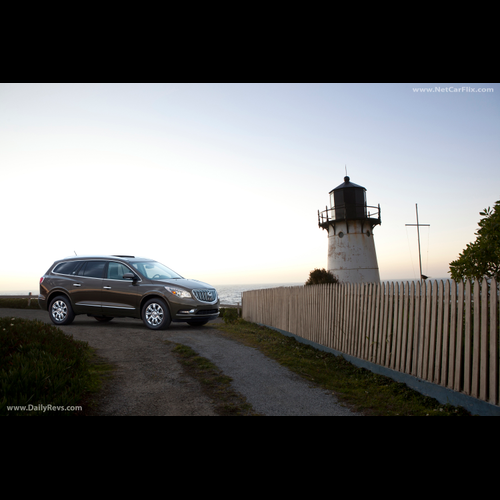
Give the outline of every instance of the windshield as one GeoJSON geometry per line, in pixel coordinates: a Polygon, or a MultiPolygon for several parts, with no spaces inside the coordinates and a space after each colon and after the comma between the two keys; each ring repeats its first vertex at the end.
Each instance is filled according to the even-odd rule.
{"type": "Polygon", "coordinates": [[[172,279],[182,279],[182,276],[179,275],[172,270],[160,263],[155,261],[144,261],[140,262],[130,263],[138,272],[144,276],[149,279],[155,280],[172,279]]]}

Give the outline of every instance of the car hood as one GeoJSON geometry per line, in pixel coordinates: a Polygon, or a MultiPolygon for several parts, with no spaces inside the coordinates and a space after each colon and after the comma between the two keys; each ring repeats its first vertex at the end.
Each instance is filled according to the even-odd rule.
{"type": "Polygon", "coordinates": [[[174,279],[158,280],[158,281],[169,285],[176,286],[180,286],[184,288],[191,289],[214,289],[215,287],[203,282],[196,280],[181,278],[183,279],[174,279]]]}

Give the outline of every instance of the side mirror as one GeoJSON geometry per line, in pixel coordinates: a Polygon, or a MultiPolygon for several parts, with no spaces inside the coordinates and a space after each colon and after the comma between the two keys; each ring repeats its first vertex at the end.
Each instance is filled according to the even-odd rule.
{"type": "Polygon", "coordinates": [[[123,275],[123,279],[130,279],[134,281],[137,281],[139,278],[133,273],[127,273],[123,275]]]}

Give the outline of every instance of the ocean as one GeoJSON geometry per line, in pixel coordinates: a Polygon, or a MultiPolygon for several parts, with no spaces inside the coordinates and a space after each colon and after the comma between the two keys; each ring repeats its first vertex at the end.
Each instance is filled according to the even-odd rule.
{"type": "Polygon", "coordinates": [[[241,298],[242,292],[251,290],[272,288],[281,287],[301,286],[305,284],[303,282],[299,283],[284,283],[262,284],[236,285],[214,285],[219,295],[221,305],[236,305],[241,304],[241,298]]]}

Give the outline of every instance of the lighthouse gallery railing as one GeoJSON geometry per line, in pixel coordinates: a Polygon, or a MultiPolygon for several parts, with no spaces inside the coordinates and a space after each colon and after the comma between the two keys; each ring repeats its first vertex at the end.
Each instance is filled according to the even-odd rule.
{"type": "Polygon", "coordinates": [[[322,211],[318,211],[318,224],[320,227],[327,228],[330,221],[351,220],[368,220],[381,224],[381,212],[380,205],[377,206],[379,207],[363,205],[362,204],[358,205],[350,204],[352,205],[344,205],[331,208],[326,207],[326,210],[322,211]]]}

